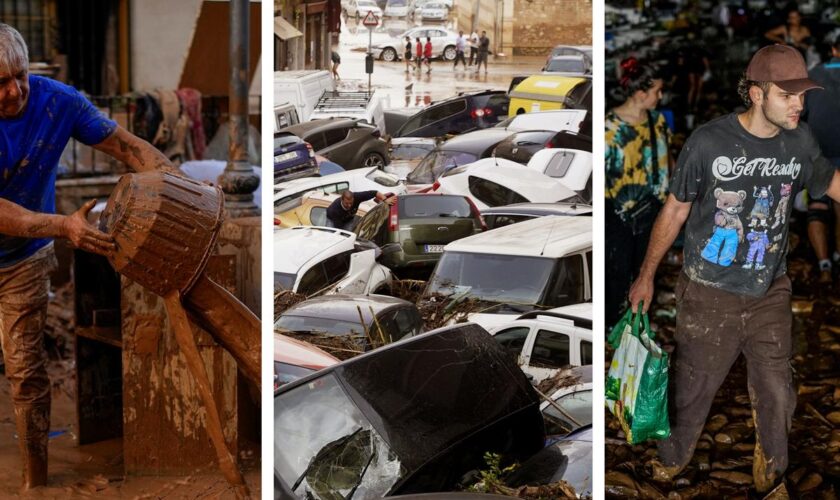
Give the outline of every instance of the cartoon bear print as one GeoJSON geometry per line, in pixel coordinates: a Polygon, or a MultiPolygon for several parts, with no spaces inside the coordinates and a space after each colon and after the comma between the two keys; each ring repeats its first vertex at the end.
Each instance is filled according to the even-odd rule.
{"type": "Polygon", "coordinates": [[[784,184],[782,182],[780,190],[780,199],[774,214],[774,222],[772,226],[773,230],[785,222],[788,207],[791,195],[792,195],[792,183],[784,184]]]}
{"type": "Polygon", "coordinates": [[[770,242],[766,228],[759,231],[758,228],[759,223],[757,219],[753,219],[750,224],[750,232],[746,234],[746,239],[749,243],[749,248],[746,262],[742,267],[746,269],[753,268],[753,264],[755,264],[754,270],[761,270],[765,268],[763,262],[766,250],[770,247],[770,242]]]}
{"type": "Polygon", "coordinates": [[[756,198],[754,206],[750,214],[750,226],[752,227],[754,220],[763,227],[767,226],[772,204],[775,201],[769,184],[768,186],[754,187],[753,197],[756,198]]]}
{"type": "Polygon", "coordinates": [[[736,191],[726,191],[721,188],[716,188],[714,192],[717,210],[714,217],[715,227],[713,233],[709,241],[701,253],[701,257],[710,262],[724,266],[730,266],[735,257],[738,245],[744,238],[744,229],[739,214],[744,208],[743,203],[747,195],[746,191],[742,190],[736,191]]]}

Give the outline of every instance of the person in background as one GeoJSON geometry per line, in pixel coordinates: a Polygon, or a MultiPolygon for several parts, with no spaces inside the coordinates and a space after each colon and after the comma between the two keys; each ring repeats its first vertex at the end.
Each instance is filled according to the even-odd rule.
{"type": "MultiPolygon", "coordinates": [[[[840,127],[840,34],[831,46],[831,58],[828,63],[818,65],[809,72],[809,78],[825,89],[821,92],[811,92],[806,94],[802,118],[811,128],[823,154],[836,168],[840,169],[840,143],[836,134],[840,127]]],[[[808,237],[819,263],[819,282],[823,284],[833,283],[832,270],[834,265],[840,264],[840,204],[832,202],[828,195],[819,198],[811,199],[808,207],[807,224],[808,237]],[[829,260],[828,229],[831,220],[832,204],[834,217],[834,236],[835,244],[833,256],[829,260]]]]}
{"type": "Polygon", "coordinates": [[[476,75],[480,71],[482,62],[484,63],[485,73],[486,75],[487,71],[487,67],[489,52],[490,41],[487,36],[486,31],[482,31],[481,37],[479,38],[478,51],[478,57],[476,71],[476,75]]]}
{"type": "Polygon", "coordinates": [[[795,7],[788,10],[786,17],[786,23],[770,30],[765,33],[765,38],[771,42],[789,45],[797,49],[804,55],[811,44],[811,33],[808,27],[801,23],[801,14],[795,7]]]}
{"type": "Polygon", "coordinates": [[[479,43],[479,37],[478,33],[474,30],[470,36],[469,41],[470,49],[470,53],[469,64],[470,66],[474,65],[476,60],[478,51],[479,43]]]}
{"type": "Polygon", "coordinates": [[[334,79],[340,80],[338,72],[338,68],[341,62],[341,59],[336,47],[333,47],[331,51],[332,70],[331,71],[334,79]]]}
{"type": "Polygon", "coordinates": [[[416,57],[416,71],[421,71],[421,66],[423,59],[423,45],[421,41],[420,37],[416,37],[416,49],[415,53],[416,57]]]}
{"type": "Polygon", "coordinates": [[[410,37],[406,35],[405,39],[406,43],[404,56],[406,68],[405,72],[408,73],[410,72],[411,63],[412,55],[412,43],[410,37]]]}
{"type": "Polygon", "coordinates": [[[427,66],[427,74],[431,72],[431,61],[433,50],[432,42],[431,41],[431,37],[427,37],[426,43],[424,47],[423,58],[424,61],[427,66]]]}
{"type": "Polygon", "coordinates": [[[467,66],[465,58],[466,39],[464,35],[463,31],[460,31],[457,39],[456,40],[456,55],[454,63],[453,69],[456,69],[459,61],[463,64],[465,70],[467,66]]]}
{"type": "Polygon", "coordinates": [[[377,201],[383,201],[389,205],[393,205],[396,200],[395,196],[388,196],[384,194],[373,190],[354,193],[349,190],[345,190],[340,193],[340,197],[333,201],[328,207],[326,213],[327,220],[325,225],[328,227],[352,231],[356,223],[356,213],[360,204],[366,201],[373,199],[377,201]]]}
{"type": "Polygon", "coordinates": [[[629,57],[621,63],[620,93],[625,99],[622,104],[607,112],[605,119],[606,134],[605,139],[606,191],[605,224],[606,228],[605,271],[610,278],[605,284],[605,324],[609,328],[616,323],[624,311],[627,292],[644,258],[654,221],[668,194],[669,156],[669,131],[663,115],[655,110],[661,97],[663,81],[657,68],[629,57]]]}

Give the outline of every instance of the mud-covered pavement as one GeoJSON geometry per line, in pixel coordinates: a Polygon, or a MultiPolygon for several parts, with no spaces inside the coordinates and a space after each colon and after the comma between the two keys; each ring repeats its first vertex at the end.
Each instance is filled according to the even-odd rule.
{"type": "MultiPolygon", "coordinates": [[[[76,418],[74,346],[72,331],[72,286],[53,289],[47,320],[47,348],[50,358],[48,369],[52,387],[52,412],[49,445],[48,486],[34,489],[22,498],[66,499],[71,498],[115,498],[138,499],[185,498],[195,499],[232,498],[232,489],[219,472],[215,463],[188,475],[166,477],[137,476],[127,477],[124,472],[121,438],[80,446],[78,442],[76,418]]],[[[19,495],[18,489],[21,482],[21,465],[8,380],[3,375],[0,379],[0,498],[13,498],[19,495]]],[[[239,465],[254,498],[260,498],[260,450],[258,444],[240,440],[239,465]]]]}
{"type": "MultiPolygon", "coordinates": [[[[791,493],[805,499],[835,499],[840,489],[840,295],[817,285],[813,257],[804,234],[804,215],[799,213],[799,221],[792,221],[788,273],[793,283],[794,341],[794,381],[798,396],[789,443],[790,465],[787,472],[791,493]]],[[[744,358],[740,357],[717,394],[693,458],[686,470],[671,482],[663,483],[652,480],[651,461],[656,458],[655,441],[633,446],[627,444],[615,418],[606,410],[605,481],[607,498],[747,498],[753,485],[752,468],[755,434],[747,388],[747,372],[744,358]]],[[[651,323],[658,342],[669,351],[673,349],[674,317],[674,286],[679,273],[679,252],[672,250],[660,267],[657,279],[657,303],[651,310],[651,323]]],[[[612,359],[612,352],[608,349],[606,360],[612,359]]]]}

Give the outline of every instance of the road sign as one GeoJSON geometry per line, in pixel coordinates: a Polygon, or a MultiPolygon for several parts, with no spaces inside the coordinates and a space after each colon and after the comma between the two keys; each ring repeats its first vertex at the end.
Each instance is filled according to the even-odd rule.
{"type": "Polygon", "coordinates": [[[376,26],[380,23],[373,11],[368,11],[362,22],[363,26],[370,27],[376,26]]]}

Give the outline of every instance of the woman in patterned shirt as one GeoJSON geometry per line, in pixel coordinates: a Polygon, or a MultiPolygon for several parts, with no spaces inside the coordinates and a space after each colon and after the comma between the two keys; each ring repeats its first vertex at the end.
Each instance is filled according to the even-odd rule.
{"type": "Polygon", "coordinates": [[[606,283],[606,323],[608,327],[616,323],[624,309],[628,291],[645,255],[653,223],[667,195],[669,168],[668,128],[663,115],[654,110],[662,95],[663,81],[656,68],[640,62],[633,57],[621,62],[620,92],[625,99],[623,103],[607,113],[605,118],[606,136],[605,152],[606,174],[606,221],[607,275],[614,277],[606,283]]]}

